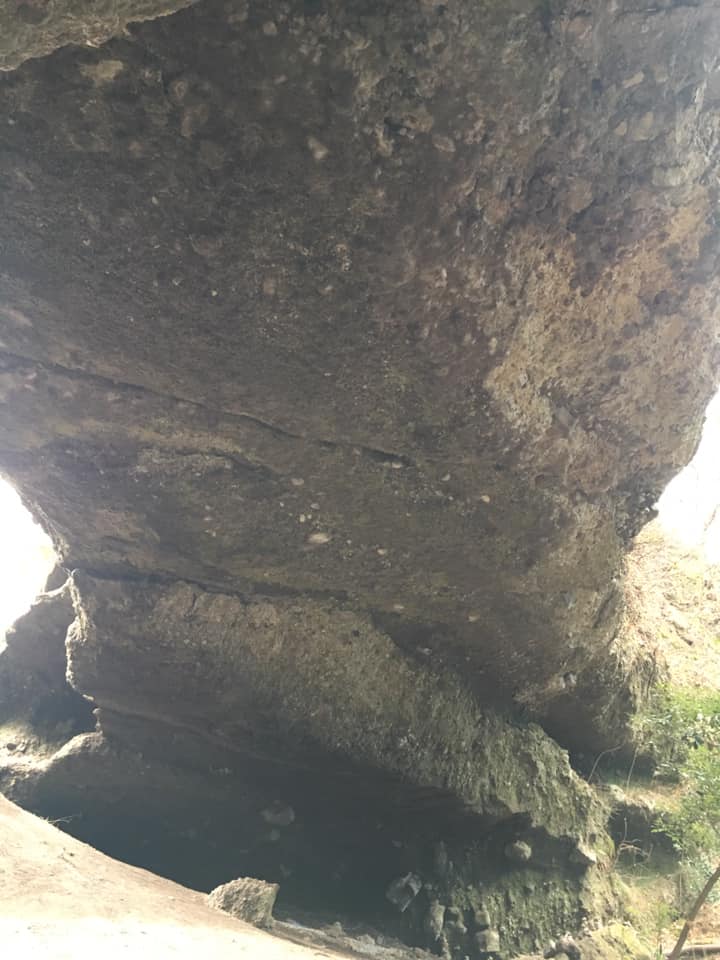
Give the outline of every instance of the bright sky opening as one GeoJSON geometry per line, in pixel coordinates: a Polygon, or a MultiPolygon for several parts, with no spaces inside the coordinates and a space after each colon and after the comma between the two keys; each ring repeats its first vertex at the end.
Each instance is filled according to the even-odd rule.
{"type": "Polygon", "coordinates": [[[50,538],[34,520],[22,503],[19,496],[11,486],[0,478],[0,529],[2,536],[0,555],[0,649],[4,644],[4,634],[18,617],[27,611],[36,597],[42,590],[55,562],[55,556],[50,538]]]}
{"type": "Polygon", "coordinates": [[[663,527],[686,546],[693,546],[703,549],[708,563],[720,563],[720,391],[708,405],[701,441],[694,458],[669,484],[658,503],[659,519],[663,527]]]}

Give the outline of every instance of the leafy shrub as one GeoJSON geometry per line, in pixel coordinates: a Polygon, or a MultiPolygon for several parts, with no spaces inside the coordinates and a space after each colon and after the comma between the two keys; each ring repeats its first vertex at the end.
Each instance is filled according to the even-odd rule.
{"type": "Polygon", "coordinates": [[[654,831],[669,837],[680,857],[678,900],[685,909],[711,871],[720,848],[720,692],[675,689],[666,687],[658,690],[639,724],[638,733],[643,749],[652,757],[656,775],[680,784],[681,788],[677,802],[659,815],[654,831]]]}
{"type": "Polygon", "coordinates": [[[676,808],[666,812],[662,817],[660,827],[672,840],[676,848],[685,860],[709,857],[720,848],[720,751],[717,746],[704,743],[691,751],[681,771],[681,782],[684,788],[681,798],[676,808]]]}
{"type": "Polygon", "coordinates": [[[707,780],[709,768],[717,765],[716,772],[720,774],[720,692],[681,689],[664,686],[657,689],[646,708],[636,722],[636,730],[640,753],[646,757],[658,778],[671,782],[692,781],[696,774],[701,783],[707,780]],[[703,747],[709,755],[701,754],[697,758],[695,753],[703,747]]]}

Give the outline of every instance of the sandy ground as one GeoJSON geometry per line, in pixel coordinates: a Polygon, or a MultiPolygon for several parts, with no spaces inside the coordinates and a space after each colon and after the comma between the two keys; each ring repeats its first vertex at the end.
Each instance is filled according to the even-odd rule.
{"type": "Polygon", "coordinates": [[[0,950],[5,957],[51,960],[75,960],[79,957],[99,956],[106,960],[135,957],[145,960],[236,960],[242,956],[268,960],[311,960],[319,957],[337,960],[344,955],[327,949],[296,945],[242,923],[205,905],[204,895],[109,858],[90,847],[67,836],[48,823],[25,812],[0,796],[0,950]]]}

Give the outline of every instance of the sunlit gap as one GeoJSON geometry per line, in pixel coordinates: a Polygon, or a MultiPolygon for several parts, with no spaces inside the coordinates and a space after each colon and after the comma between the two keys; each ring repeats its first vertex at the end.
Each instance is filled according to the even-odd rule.
{"type": "Polygon", "coordinates": [[[31,605],[42,589],[55,563],[55,556],[51,540],[23,505],[17,492],[6,482],[0,478],[0,650],[5,646],[5,632],[31,605]]]}
{"type": "Polygon", "coordinates": [[[658,519],[663,528],[683,545],[701,550],[710,564],[720,563],[720,391],[708,405],[700,444],[692,461],[671,481],[658,502],[658,519]]]}

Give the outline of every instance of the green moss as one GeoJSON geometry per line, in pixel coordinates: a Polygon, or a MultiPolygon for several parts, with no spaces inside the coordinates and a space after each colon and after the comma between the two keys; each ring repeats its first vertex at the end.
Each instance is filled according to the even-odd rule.
{"type": "Polygon", "coordinates": [[[653,952],[633,928],[620,922],[616,922],[592,933],[590,937],[583,941],[582,960],[653,960],[653,952]]]}

